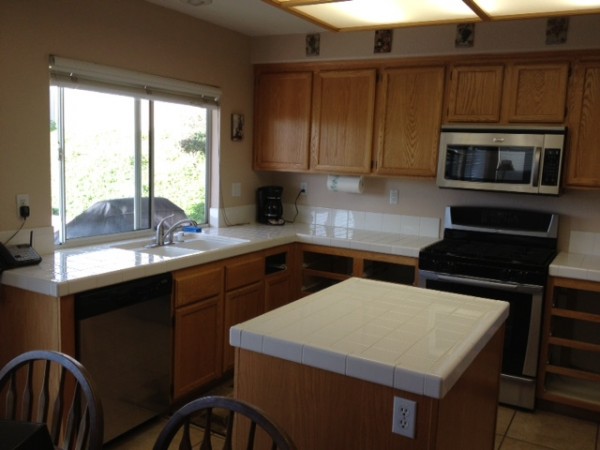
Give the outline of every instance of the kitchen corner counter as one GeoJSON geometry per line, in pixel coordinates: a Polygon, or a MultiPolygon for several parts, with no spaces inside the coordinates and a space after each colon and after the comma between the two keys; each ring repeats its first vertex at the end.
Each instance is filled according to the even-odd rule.
{"type": "Polygon", "coordinates": [[[352,278],[338,284],[231,328],[230,343],[239,348],[412,393],[438,399],[444,397],[501,327],[508,316],[508,303],[358,278],[352,278]]]}
{"type": "MultiPolygon", "coordinates": [[[[304,224],[298,223],[277,227],[255,224],[223,228],[207,228],[203,230],[203,235],[242,239],[246,242],[218,249],[173,257],[160,256],[118,247],[121,243],[115,243],[58,250],[51,254],[42,255],[43,261],[38,265],[4,271],[0,277],[0,283],[54,297],[60,297],[100,287],[211,262],[294,242],[300,242],[411,257],[417,257],[420,249],[436,241],[436,238],[401,234],[304,224]]],[[[149,241],[149,237],[139,241],[140,246],[149,241]]]]}
{"type": "Polygon", "coordinates": [[[549,275],[555,277],[559,277],[589,281],[600,282],[600,255],[596,255],[568,252],[560,252],[553,261],[549,269],[549,275]]]}

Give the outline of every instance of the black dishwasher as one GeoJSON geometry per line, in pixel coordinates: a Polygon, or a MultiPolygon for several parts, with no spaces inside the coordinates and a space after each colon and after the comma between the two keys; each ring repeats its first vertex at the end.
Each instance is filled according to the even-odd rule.
{"type": "Polygon", "coordinates": [[[75,295],[75,308],[77,339],[77,358],[88,370],[93,378],[103,405],[105,418],[104,443],[168,410],[171,398],[170,392],[171,380],[172,348],[171,291],[172,280],[170,273],[140,279],[100,288],[75,295]]]}

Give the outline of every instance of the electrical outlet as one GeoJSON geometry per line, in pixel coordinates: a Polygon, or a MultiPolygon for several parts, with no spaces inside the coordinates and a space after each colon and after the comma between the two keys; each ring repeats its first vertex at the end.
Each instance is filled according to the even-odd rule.
{"type": "Polygon", "coordinates": [[[396,189],[391,189],[389,192],[389,204],[392,205],[397,205],[398,203],[398,190],[396,189]]]}
{"type": "Polygon", "coordinates": [[[300,185],[300,190],[305,192],[302,193],[305,195],[307,195],[307,185],[309,185],[305,182],[301,182],[300,185]]]}
{"type": "Polygon", "coordinates": [[[232,197],[240,197],[241,195],[241,183],[239,182],[235,182],[233,183],[232,184],[232,197]]]}
{"type": "Polygon", "coordinates": [[[29,201],[29,195],[27,194],[18,194],[16,197],[17,211],[17,215],[18,217],[22,217],[20,208],[23,206],[29,207],[30,206],[29,201]]]}
{"type": "Polygon", "coordinates": [[[417,405],[415,401],[413,401],[399,397],[394,397],[393,408],[393,417],[392,432],[413,439],[415,438],[416,420],[416,411],[417,405]]]}

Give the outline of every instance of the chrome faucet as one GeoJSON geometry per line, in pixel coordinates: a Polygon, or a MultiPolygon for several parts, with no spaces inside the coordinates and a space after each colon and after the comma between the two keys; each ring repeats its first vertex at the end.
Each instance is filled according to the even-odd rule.
{"type": "Polygon", "coordinates": [[[166,220],[174,216],[173,214],[163,218],[158,224],[156,230],[156,237],[155,246],[162,246],[167,245],[173,243],[173,233],[178,229],[188,225],[191,226],[198,226],[197,222],[191,219],[183,219],[178,221],[165,231],[164,232],[165,224],[166,220]]]}

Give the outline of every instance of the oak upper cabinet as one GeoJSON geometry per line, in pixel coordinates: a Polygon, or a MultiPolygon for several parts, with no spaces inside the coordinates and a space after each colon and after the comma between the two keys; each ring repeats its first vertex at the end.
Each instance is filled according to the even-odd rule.
{"type": "Polygon", "coordinates": [[[581,62],[574,67],[572,89],[570,97],[570,111],[568,123],[568,137],[569,141],[567,158],[566,185],[574,187],[600,187],[600,149],[598,145],[600,141],[600,60],[581,62]]]}
{"type": "Polygon", "coordinates": [[[311,170],[334,173],[370,173],[371,163],[376,84],[376,69],[372,69],[327,70],[315,72],[315,83],[313,101],[313,126],[311,144],[311,170]]]}
{"type": "Polygon", "coordinates": [[[223,286],[224,272],[221,264],[210,264],[205,266],[195,267],[174,272],[174,314],[175,318],[174,331],[174,356],[173,389],[174,400],[180,398],[217,379],[221,376],[221,367],[223,343],[222,337],[223,309],[223,286]]]}
{"type": "Polygon", "coordinates": [[[446,121],[451,122],[499,122],[500,118],[504,75],[504,65],[499,64],[495,65],[455,65],[450,68],[450,76],[448,92],[448,104],[446,121]]]}
{"type": "Polygon", "coordinates": [[[442,117],[445,71],[444,66],[390,68],[382,70],[382,80],[379,91],[376,125],[377,137],[376,141],[377,157],[375,172],[384,175],[392,175],[434,177],[436,173],[440,126],[442,117]]]}
{"type": "Polygon", "coordinates": [[[569,74],[569,62],[557,62],[555,63],[516,63],[509,66],[507,72],[504,97],[506,122],[511,123],[564,123],[566,114],[567,89],[569,74]]]}
{"type": "Polygon", "coordinates": [[[564,123],[566,115],[566,103],[570,64],[566,61],[536,62],[507,61],[500,64],[476,65],[456,65],[451,68],[448,95],[447,122],[514,123],[564,123]]]}
{"type": "Polygon", "coordinates": [[[311,71],[299,71],[295,72],[275,72],[257,73],[255,81],[254,152],[254,170],[283,171],[299,171],[308,170],[311,116],[312,86],[313,75],[311,71]]]}

